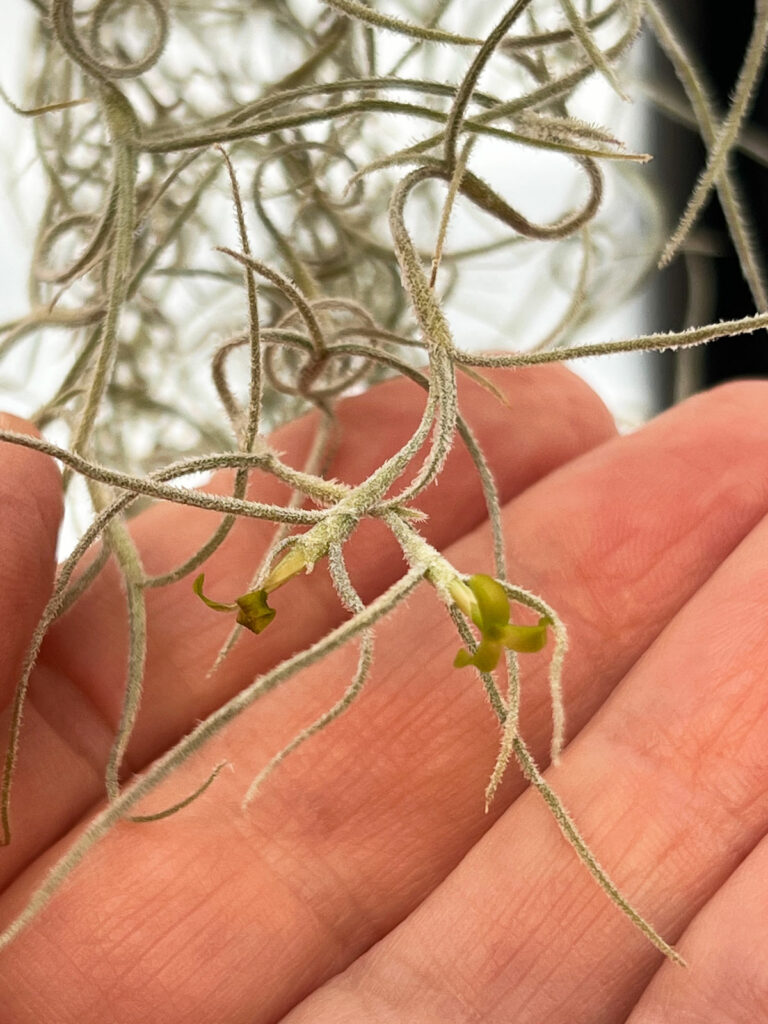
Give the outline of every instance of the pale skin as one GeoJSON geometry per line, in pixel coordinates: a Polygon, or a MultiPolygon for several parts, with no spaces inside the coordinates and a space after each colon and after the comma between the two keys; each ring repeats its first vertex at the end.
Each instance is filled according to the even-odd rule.
{"type": "MultiPolygon", "coordinates": [[[[275,752],[338,697],[354,672],[356,649],[342,650],[259,702],[201,750],[137,809],[149,814],[188,794],[223,758],[232,763],[199,800],[172,818],[148,824],[120,823],[88,856],[45,910],[0,957],[0,1017],[11,1024],[459,1024],[667,1024],[740,1024],[764,1019],[768,1001],[768,628],[768,383],[738,383],[693,399],[622,439],[598,399],[566,369],[553,367],[493,375],[511,403],[507,409],[471,382],[461,385],[462,406],[496,472],[504,506],[510,579],[550,601],[568,624],[572,640],[564,680],[569,739],[561,764],[547,774],[601,862],[636,907],[689,962],[686,969],[667,962],[597,889],[537,797],[513,768],[486,816],[483,796],[499,735],[474,670],[451,668],[459,644],[449,618],[426,583],[377,630],[377,660],[368,690],[348,713],[280,765],[246,813],[239,806],[247,785],[275,752]]],[[[0,851],[0,915],[4,926],[103,797],[103,772],[121,702],[126,646],[124,604],[115,573],[107,570],[80,603],[54,627],[44,646],[27,709],[12,809],[13,843],[0,851]]],[[[245,635],[215,677],[205,675],[232,623],[194,598],[190,580],[148,594],[150,634],[145,698],[124,774],[139,772],[205,715],[261,673],[344,618],[321,564],[272,595],[278,618],[262,636],[245,635]]],[[[7,704],[34,624],[50,591],[60,507],[60,474],[47,456],[0,443],[0,695],[7,704]]],[[[440,483],[424,494],[425,534],[464,573],[493,571],[480,490],[465,452],[455,451],[440,483]]],[[[392,383],[340,406],[341,421],[365,438],[365,449],[346,430],[331,473],[355,483],[408,435],[424,397],[411,383],[392,383]]],[[[210,512],[165,506],[141,515],[132,528],[148,573],[171,569],[206,539],[217,520],[210,512]]],[[[206,567],[206,590],[226,602],[242,591],[270,536],[270,527],[242,522],[206,567]]],[[[379,526],[365,526],[349,546],[350,575],[368,601],[403,570],[394,545],[379,526]]],[[[543,768],[550,737],[545,652],[523,657],[522,733],[543,768]]],[[[311,433],[307,420],[282,430],[274,445],[298,466],[311,433]]],[[[265,501],[284,500],[284,488],[254,473],[250,494],[265,501]]],[[[211,485],[225,493],[232,479],[225,473],[211,485]]],[[[3,427],[30,430],[22,422],[3,417],[3,427]]]]}

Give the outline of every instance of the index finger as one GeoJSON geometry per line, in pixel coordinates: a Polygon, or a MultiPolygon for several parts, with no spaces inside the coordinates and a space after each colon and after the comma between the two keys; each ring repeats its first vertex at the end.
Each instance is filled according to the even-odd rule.
{"type": "MultiPolygon", "coordinates": [[[[0,707],[4,706],[12,693],[20,672],[26,648],[49,594],[54,572],[57,535],[62,512],[61,478],[53,460],[42,454],[20,447],[0,442],[0,588],[0,707]]],[[[36,433],[30,423],[5,413],[0,413],[0,428],[26,433],[36,433]]]]}

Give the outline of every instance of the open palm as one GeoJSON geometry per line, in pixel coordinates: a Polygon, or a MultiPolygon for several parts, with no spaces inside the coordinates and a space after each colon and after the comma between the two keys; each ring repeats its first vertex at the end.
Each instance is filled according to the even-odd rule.
{"type": "MultiPolygon", "coordinates": [[[[620,888],[689,962],[687,970],[666,961],[607,900],[562,838],[541,799],[511,770],[487,816],[482,795],[497,752],[498,730],[473,671],[452,669],[456,632],[431,588],[423,585],[378,628],[373,678],[356,706],[281,764],[245,814],[239,806],[248,784],[274,753],[339,697],[354,672],[357,651],[346,647],[266,696],[223,730],[138,807],[149,814],[192,792],[220,760],[230,763],[201,798],[171,818],[144,824],[121,822],[92,851],[37,919],[0,956],[0,1019],[6,1024],[459,1024],[629,1024],[754,1022],[768,1019],[768,720],[768,519],[768,384],[736,384],[693,399],[628,437],[617,438],[605,409],[583,383],[559,367],[544,367],[494,377],[509,399],[508,409],[471,382],[461,388],[462,409],[488,454],[503,499],[510,579],[549,600],[570,627],[571,649],[564,679],[569,745],[549,779],[620,888]]],[[[127,646],[124,600],[116,573],[109,568],[49,633],[31,687],[14,795],[12,845],[0,851],[0,923],[7,924],[103,798],[103,771],[120,712],[127,646]]],[[[210,712],[276,663],[319,637],[346,617],[321,565],[274,595],[277,620],[262,636],[245,635],[216,674],[206,674],[232,624],[197,601],[188,580],[148,593],[149,649],[143,708],[126,760],[126,774],[140,772],[210,712]]],[[[4,443],[0,447],[0,697],[8,704],[32,630],[50,591],[60,506],[58,471],[45,456],[4,443]]],[[[409,435],[420,413],[420,392],[399,381],[339,405],[344,438],[330,473],[356,483],[409,435]]],[[[425,534],[464,572],[493,571],[481,492],[467,455],[456,449],[441,480],[424,494],[425,534]]],[[[208,537],[216,518],[209,512],[165,505],[140,515],[132,528],[148,573],[179,564],[208,537]]],[[[270,525],[241,521],[206,567],[206,591],[225,601],[243,590],[271,536],[270,525]]],[[[374,598],[404,570],[395,545],[384,529],[366,522],[349,543],[350,573],[364,601],[374,598]]],[[[547,652],[524,657],[521,731],[542,767],[548,756],[547,652]]],[[[308,420],[281,430],[273,445],[298,466],[311,436],[308,420]]],[[[285,500],[281,484],[254,473],[249,494],[266,501],[285,500]]],[[[225,493],[231,477],[221,473],[211,486],[225,493]]]]}

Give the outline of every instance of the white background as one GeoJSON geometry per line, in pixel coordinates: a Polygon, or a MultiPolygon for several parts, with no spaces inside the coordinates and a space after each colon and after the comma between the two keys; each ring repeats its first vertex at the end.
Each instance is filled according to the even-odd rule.
{"type": "MultiPolygon", "coordinates": [[[[41,181],[35,169],[29,122],[14,115],[4,104],[0,104],[0,321],[23,314],[26,308],[26,276],[31,240],[41,198],[41,181]]],[[[641,422],[655,411],[651,393],[647,358],[642,355],[623,355],[614,357],[587,360],[570,364],[596,388],[623,425],[628,426],[641,422]]],[[[29,26],[35,14],[27,0],[3,0],[0,10],[0,83],[16,102],[21,101],[25,55],[28,51],[29,26]]],[[[49,390],[50,382],[25,379],[23,360],[15,360],[11,372],[0,366],[0,406],[21,414],[31,411],[39,397],[49,390]]],[[[646,330],[643,298],[624,305],[618,314],[591,324],[583,340],[605,340],[646,330]]],[[[615,112],[615,99],[600,82],[590,90],[587,115],[599,119],[613,103],[611,113],[615,112]]],[[[635,103],[625,116],[635,143],[643,137],[642,108],[635,103]]],[[[489,297],[489,308],[483,311],[491,325],[502,318],[502,310],[496,318],[489,297]]],[[[477,334],[477,320],[467,320],[467,330],[477,334]]],[[[461,243],[454,233],[452,241],[461,243]]]]}

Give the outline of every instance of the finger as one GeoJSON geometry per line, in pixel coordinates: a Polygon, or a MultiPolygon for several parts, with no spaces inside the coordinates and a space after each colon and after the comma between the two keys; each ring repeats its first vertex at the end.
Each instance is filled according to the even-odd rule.
{"type": "MultiPolygon", "coordinates": [[[[55,550],[62,509],[60,475],[53,460],[42,454],[0,441],[0,708],[6,704],[14,690],[27,645],[50,592],[55,564],[55,550]]],[[[0,412],[0,428],[25,433],[36,433],[31,424],[14,416],[0,412]]]]}
{"type": "Polygon", "coordinates": [[[768,839],[764,838],[700,912],[686,930],[680,944],[685,951],[688,967],[684,973],[663,964],[628,1019],[627,1024],[659,1024],[663,1021],[748,1022],[763,1020],[768,1004],[768,967],[765,954],[768,947],[768,839]]]}
{"type": "MultiPolygon", "coordinates": [[[[55,556],[58,530],[62,514],[61,476],[54,462],[47,456],[7,442],[0,442],[0,698],[2,734],[7,737],[12,711],[11,702],[33,632],[50,595],[55,568],[55,556]]],[[[9,870],[8,878],[39,849],[34,836],[21,837],[11,858],[0,857],[1,870],[9,870]]],[[[45,733],[36,710],[28,706],[24,720],[25,738],[35,746],[45,733]]],[[[37,434],[35,428],[28,421],[0,412],[0,428],[21,433],[37,434]]],[[[30,781],[37,775],[34,759],[28,760],[22,750],[16,769],[30,781]]],[[[25,786],[25,792],[19,795],[22,803],[31,795],[29,786],[25,786]]],[[[71,823],[67,817],[61,825],[71,823]]]]}
{"type": "MultiPolygon", "coordinates": [[[[140,993],[137,1013],[148,1022],[170,990],[184,1013],[203,1006],[210,1022],[250,1012],[249,1021],[272,1020],[321,980],[336,973],[411,912],[460,860],[489,824],[482,811],[482,794],[495,754],[497,733],[472,676],[449,669],[457,644],[431,592],[418,592],[380,629],[378,670],[366,696],[326,734],[283,763],[245,820],[238,805],[248,780],[293,733],[336,698],[354,669],[355,653],[344,649],[236,722],[141,809],[153,811],[190,791],[222,755],[233,762],[237,774],[223,773],[213,792],[177,817],[141,829],[126,827],[105,840],[41,920],[39,934],[27,933],[6,953],[8,969],[20,969],[40,1000],[60,999],[59,984],[34,977],[41,951],[74,942],[113,979],[114,1006],[126,1005],[140,993]],[[124,895],[112,907],[107,928],[93,887],[112,874],[124,895]],[[178,980],[178,965],[187,957],[196,964],[204,962],[214,932],[221,960],[178,980]],[[225,990],[217,982],[226,963],[237,983],[225,990]]],[[[766,493],[754,484],[767,478],[765,389],[744,385],[697,398],[634,435],[604,446],[554,473],[504,510],[516,551],[513,578],[582,614],[574,615],[569,710],[575,723],[585,720],[624,670],[766,510],[766,493]],[[610,496],[624,501],[627,515],[606,519],[610,496]]],[[[487,556],[487,531],[478,530],[450,550],[459,567],[472,569],[487,556]]],[[[547,749],[548,723],[541,698],[530,704],[523,731],[538,752],[547,749]]],[[[97,1017],[73,997],[71,1018],[86,1022],[97,1017]]],[[[524,685],[543,691],[543,679],[528,662],[524,685]]],[[[498,800],[509,801],[521,787],[510,783],[498,800]]],[[[596,837],[595,844],[610,864],[610,853],[596,837]]],[[[30,872],[15,897],[35,882],[30,872]]],[[[67,968],[52,972],[66,986],[67,968]]]]}
{"type": "MultiPolygon", "coordinates": [[[[294,581],[288,591],[274,594],[279,621],[260,637],[246,634],[213,679],[205,677],[235,620],[211,612],[193,595],[190,580],[147,593],[149,632],[143,710],[128,757],[128,765],[138,769],[191,728],[194,723],[268,667],[327,632],[346,616],[324,572],[319,566],[317,573],[294,581]]],[[[507,499],[556,466],[615,433],[603,405],[584,384],[562,368],[544,373],[497,376],[505,383],[509,409],[474,384],[462,387],[462,405],[497,475],[502,498],[507,499]]],[[[43,661],[76,682],[101,719],[116,726],[120,714],[127,642],[124,598],[115,572],[106,573],[79,603],[54,628],[43,652],[43,661]],[[83,644],[82,636],[98,637],[99,643],[83,644]]],[[[358,483],[409,437],[420,416],[424,393],[408,382],[391,382],[339,407],[344,440],[330,472],[342,480],[358,483]]],[[[425,533],[440,547],[477,525],[485,515],[481,489],[469,456],[460,444],[451,456],[439,485],[427,491],[420,503],[430,517],[425,533]],[[450,491],[450,503],[441,495],[450,491]]],[[[208,537],[217,517],[177,506],[158,508],[139,519],[133,531],[148,571],[161,572],[184,560],[208,537]]],[[[218,553],[205,564],[209,591],[227,601],[245,590],[273,532],[272,524],[239,522],[218,553]]],[[[356,584],[366,599],[376,595],[395,579],[403,564],[396,546],[380,526],[364,523],[351,545],[349,557],[356,584]]],[[[273,445],[299,464],[311,440],[311,425],[306,419],[277,433],[273,445]]],[[[288,496],[284,486],[260,475],[253,483],[252,494],[266,501],[285,501],[288,496]]]]}
{"type": "MultiPolygon", "coordinates": [[[[764,836],[768,823],[768,796],[764,783],[768,762],[768,697],[764,669],[768,653],[765,614],[768,603],[768,518],[764,518],[674,619],[570,748],[550,781],[569,806],[587,840],[632,902],[672,941],[764,836]]],[[[287,1019],[293,1024],[305,1021],[378,1021],[396,1006],[404,1017],[421,1020],[477,1018],[561,1024],[578,1020],[622,1023],[659,966],[660,954],[613,908],[564,843],[536,791],[523,795],[423,906],[341,978],[287,1019]],[[396,957],[397,986],[391,970],[396,957]]],[[[766,934],[763,922],[753,930],[731,903],[731,946],[712,955],[712,947],[721,944],[710,923],[709,945],[681,943],[682,955],[704,957],[697,969],[710,977],[709,1002],[690,1002],[696,980],[682,983],[690,1003],[654,1002],[665,1010],[664,1019],[759,1019],[744,1012],[744,996],[732,992],[730,1002],[741,1001],[741,1015],[725,1016],[717,996],[727,956],[734,956],[736,930],[741,944],[766,934]],[[712,1016],[697,1016],[694,1007],[708,1006],[712,1016]]],[[[656,989],[660,998],[677,987],[667,966],[656,989]]],[[[711,913],[721,921],[719,895],[711,913]]]]}

